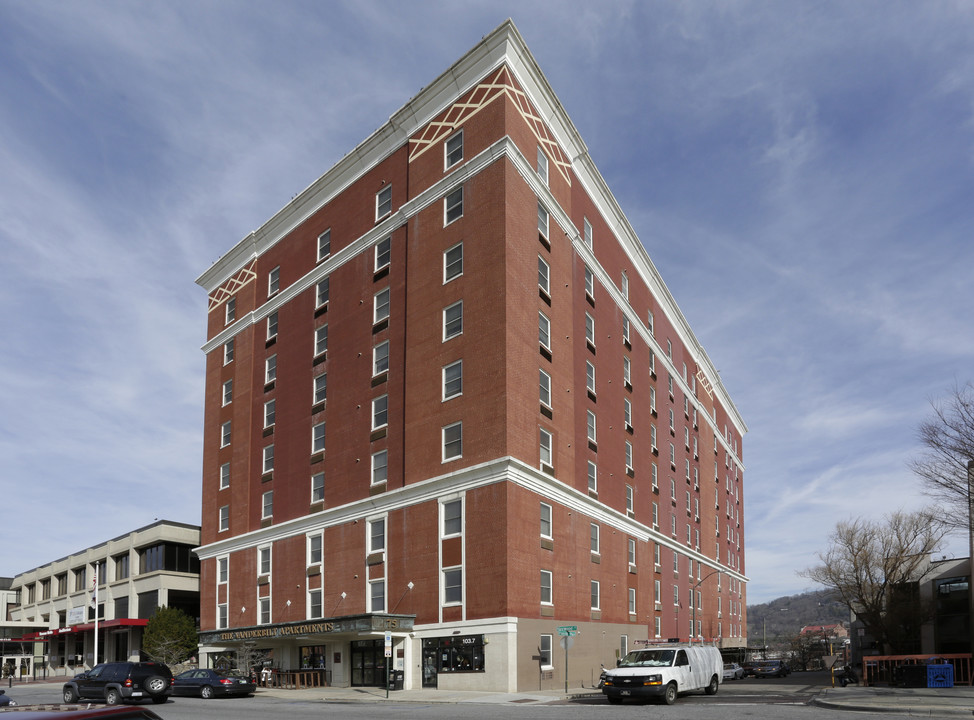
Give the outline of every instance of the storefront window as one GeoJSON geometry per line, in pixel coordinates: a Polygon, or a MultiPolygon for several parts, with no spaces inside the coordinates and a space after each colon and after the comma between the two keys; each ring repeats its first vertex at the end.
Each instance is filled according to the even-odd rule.
{"type": "Polygon", "coordinates": [[[301,669],[325,668],[325,654],[326,648],[323,646],[306,646],[300,647],[301,669]]]}
{"type": "Polygon", "coordinates": [[[465,672],[485,672],[483,635],[474,636],[456,636],[425,639],[423,645],[425,652],[436,650],[436,671],[442,673],[465,672]]]}

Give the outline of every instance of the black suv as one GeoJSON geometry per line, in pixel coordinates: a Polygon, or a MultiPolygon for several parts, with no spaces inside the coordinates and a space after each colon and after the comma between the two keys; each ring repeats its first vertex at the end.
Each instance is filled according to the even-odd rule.
{"type": "Polygon", "coordinates": [[[172,692],[173,677],[169,668],[164,664],[152,662],[110,662],[97,665],[89,671],[78,675],[63,685],[63,699],[65,703],[76,703],[79,698],[102,699],[109,705],[115,705],[126,700],[138,700],[148,698],[155,703],[165,703],[172,692]]]}

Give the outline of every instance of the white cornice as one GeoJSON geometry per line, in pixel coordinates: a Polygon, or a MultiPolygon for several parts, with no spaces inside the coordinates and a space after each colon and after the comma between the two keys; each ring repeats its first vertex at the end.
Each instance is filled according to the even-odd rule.
{"type": "Polygon", "coordinates": [[[447,495],[454,495],[501,482],[508,482],[633,537],[642,542],[651,541],[674,550],[713,570],[718,570],[730,577],[747,582],[746,576],[659,532],[589,497],[551,476],[508,456],[332,508],[202,546],[195,551],[202,560],[249,549],[265,544],[318,531],[436,500],[447,495]]]}

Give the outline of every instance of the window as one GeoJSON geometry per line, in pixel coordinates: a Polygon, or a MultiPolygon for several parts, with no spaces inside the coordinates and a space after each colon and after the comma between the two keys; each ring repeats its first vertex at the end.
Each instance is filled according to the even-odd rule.
{"type": "Polygon", "coordinates": [[[541,147],[538,145],[537,152],[537,171],[542,181],[547,186],[549,181],[548,168],[548,159],[541,147]]]}
{"type": "Polygon", "coordinates": [[[372,400],[372,431],[384,427],[388,424],[388,395],[383,395],[372,400]]]}
{"type": "Polygon", "coordinates": [[[228,626],[228,607],[226,603],[218,605],[217,610],[217,629],[226,629],[228,626]]]}
{"type": "Polygon", "coordinates": [[[657,442],[657,432],[655,423],[650,425],[650,430],[651,450],[656,451],[658,447],[657,442]]]}
{"type": "Polygon", "coordinates": [[[551,351],[550,338],[550,320],[541,312],[539,312],[539,342],[541,346],[547,350],[551,351]]]}
{"type": "Polygon", "coordinates": [[[390,291],[388,287],[378,292],[374,297],[374,323],[378,323],[390,317],[390,291]]]}
{"type": "Polygon", "coordinates": [[[307,535],[307,562],[308,566],[321,564],[323,559],[322,544],[322,534],[307,535]]]}
{"type": "Polygon", "coordinates": [[[323,617],[322,602],[322,589],[316,589],[308,591],[308,619],[318,619],[323,617]]]}
{"type": "Polygon", "coordinates": [[[623,316],[622,320],[622,324],[623,342],[629,344],[630,342],[630,323],[628,317],[623,316]]]}
{"type": "Polygon", "coordinates": [[[232,297],[226,301],[225,310],[225,324],[231,324],[235,319],[235,314],[236,298],[232,297]]]}
{"type": "Polygon", "coordinates": [[[634,509],[634,491],[632,486],[627,484],[626,487],[626,509],[628,513],[632,513],[634,509]]]}
{"type": "Polygon", "coordinates": [[[540,503],[540,536],[547,539],[552,539],[552,507],[545,503],[540,503]]]}
{"type": "Polygon", "coordinates": [[[624,382],[627,386],[631,386],[631,359],[627,356],[623,356],[623,378],[624,382]]]}
{"type": "Polygon", "coordinates": [[[634,567],[636,564],[636,540],[632,538],[628,538],[628,562],[630,566],[634,567]]]}
{"type": "Polygon", "coordinates": [[[463,274],[463,244],[459,243],[444,252],[444,283],[445,283],[463,274]]]}
{"type": "Polygon", "coordinates": [[[599,582],[595,580],[591,580],[590,583],[591,605],[591,610],[599,610],[600,606],[600,587],[599,582]]]}
{"type": "Polygon", "coordinates": [[[538,226],[539,234],[546,239],[548,238],[549,226],[549,214],[539,200],[538,205],[538,226]]]}
{"type": "Polygon", "coordinates": [[[679,606],[679,589],[678,585],[673,585],[673,602],[674,606],[679,606]]]}
{"type": "Polygon", "coordinates": [[[586,341],[593,346],[595,345],[595,341],[594,318],[590,314],[586,313],[585,322],[585,333],[586,341]]]}
{"type": "Polygon", "coordinates": [[[268,491],[263,493],[262,498],[262,519],[267,519],[273,517],[273,491],[268,491]]]}
{"type": "Polygon", "coordinates": [[[371,465],[371,484],[375,485],[386,482],[388,478],[388,450],[383,450],[372,454],[371,465]]]}
{"type": "Polygon", "coordinates": [[[539,655],[542,668],[552,668],[552,644],[553,636],[550,634],[541,634],[539,642],[539,655]]]}
{"type": "Polygon", "coordinates": [[[583,229],[583,237],[585,245],[591,249],[593,246],[593,229],[591,224],[586,217],[584,218],[583,229]]]}
{"type": "Polygon", "coordinates": [[[446,195],[444,202],[444,225],[448,225],[463,216],[463,188],[461,187],[446,195]]]}
{"type": "Polygon", "coordinates": [[[596,416],[594,412],[588,409],[587,414],[587,437],[590,442],[594,443],[597,441],[596,434],[596,416]]]}
{"type": "Polygon", "coordinates": [[[326,277],[317,283],[316,288],[316,308],[320,308],[328,303],[330,292],[330,279],[326,277]]]}
{"type": "Polygon", "coordinates": [[[392,192],[391,185],[388,185],[376,194],[376,221],[377,221],[391,213],[392,203],[392,192]]]}
{"type": "Polygon", "coordinates": [[[443,537],[453,536],[462,534],[463,521],[462,514],[462,500],[453,500],[442,504],[443,522],[443,537]]]}
{"type": "Polygon", "coordinates": [[[221,447],[226,447],[230,445],[231,439],[231,421],[227,421],[221,425],[221,447]]]}
{"type": "Polygon", "coordinates": [[[272,399],[264,403],[264,428],[272,427],[275,423],[276,413],[276,400],[272,399]]]}
{"type": "Polygon", "coordinates": [[[634,467],[633,462],[633,452],[632,445],[629,441],[625,441],[625,459],[626,467],[627,471],[632,472],[634,467]]]}
{"type": "Polygon", "coordinates": [[[625,299],[628,301],[629,297],[629,281],[627,273],[622,270],[620,284],[620,289],[625,299]]]}
{"type": "Polygon", "coordinates": [[[590,460],[587,465],[587,474],[588,488],[589,492],[596,493],[598,489],[597,478],[597,466],[594,462],[590,460]]]}
{"type": "Polygon", "coordinates": [[[668,358],[672,361],[672,344],[670,339],[667,339],[667,354],[668,358]]]}
{"type": "Polygon", "coordinates": [[[220,490],[225,489],[229,487],[230,483],[230,463],[223,463],[220,468],[220,490]]]}
{"type": "Polygon", "coordinates": [[[314,357],[320,356],[326,353],[328,348],[328,325],[326,324],[316,328],[314,338],[314,357]]]}
{"type": "Polygon", "coordinates": [[[276,380],[277,364],[277,360],[276,355],[272,355],[265,360],[265,384],[270,384],[276,380]]]}
{"type": "Polygon", "coordinates": [[[225,584],[228,582],[229,568],[229,556],[222,556],[217,559],[217,578],[218,584],[225,584]]]}
{"type": "Polygon", "coordinates": [[[272,444],[263,448],[263,457],[262,472],[265,474],[273,472],[274,466],[274,445],[272,444]]]}
{"type": "Polygon", "coordinates": [[[317,247],[317,260],[320,261],[326,258],[330,255],[330,237],[331,231],[328,229],[318,236],[317,247]]]}
{"type": "Polygon", "coordinates": [[[598,525],[594,523],[590,524],[590,550],[592,554],[600,554],[600,530],[598,525]]]}
{"type": "Polygon", "coordinates": [[[636,588],[628,588],[628,595],[629,615],[636,615],[636,588]]]}
{"type": "Polygon", "coordinates": [[[270,271],[268,278],[268,295],[269,297],[277,293],[280,287],[280,267],[278,266],[270,271]]]}
{"type": "Polygon", "coordinates": [[[586,267],[584,271],[584,277],[585,291],[588,297],[594,299],[594,276],[590,270],[586,267]]]}
{"type": "Polygon", "coordinates": [[[463,302],[460,301],[445,308],[443,312],[443,337],[444,341],[452,338],[462,333],[463,327],[463,302]]]}
{"type": "Polygon", "coordinates": [[[631,401],[627,398],[623,398],[624,412],[624,421],[627,429],[632,427],[632,408],[631,401]]]}
{"type": "Polygon", "coordinates": [[[222,400],[222,405],[224,406],[228,405],[232,402],[233,388],[233,380],[231,379],[223,383],[222,400]]]}
{"type": "Polygon", "coordinates": [[[443,569],[443,597],[445,605],[456,604],[462,603],[463,588],[462,583],[462,567],[443,569]]]}
{"type": "Polygon", "coordinates": [[[269,597],[258,598],[258,624],[269,624],[271,621],[271,606],[269,597]]]}
{"type": "Polygon", "coordinates": [[[379,518],[374,520],[370,520],[368,524],[369,530],[368,552],[371,553],[381,552],[385,550],[385,518],[379,518]]]}
{"type": "Polygon", "coordinates": [[[325,450],[325,441],[326,425],[324,421],[313,425],[312,430],[312,443],[311,452],[312,454],[322,452],[325,450]]]}
{"type": "Polygon", "coordinates": [[[442,371],[443,383],[443,401],[447,400],[462,394],[462,359],[444,367],[442,371]]]}
{"type": "Polygon", "coordinates": [[[539,394],[541,404],[549,408],[551,407],[551,378],[547,373],[539,369],[539,394]]]}
{"type": "Polygon", "coordinates": [[[443,455],[443,461],[448,461],[462,457],[462,422],[458,422],[444,427],[442,431],[443,455]]]}
{"type": "Polygon", "coordinates": [[[375,376],[388,371],[389,367],[389,341],[384,341],[373,348],[373,376],[375,376]]]}
{"type": "Polygon", "coordinates": [[[311,503],[319,503],[324,501],[325,477],[324,473],[317,473],[311,476],[311,503]]]}
{"type": "Polygon", "coordinates": [[[271,546],[258,547],[258,575],[263,576],[270,575],[271,571],[271,546]]]}
{"type": "Polygon", "coordinates": [[[224,345],[224,359],[223,364],[226,365],[233,361],[234,357],[234,339],[230,338],[224,345]]]}
{"type": "Polygon", "coordinates": [[[327,374],[323,373],[313,379],[313,404],[317,404],[323,402],[327,399],[327,374]]]}
{"type": "Polygon", "coordinates": [[[445,152],[445,168],[450,168],[463,160],[463,131],[462,129],[446,140],[444,148],[445,152]]]}
{"type": "Polygon", "coordinates": [[[654,617],[654,629],[655,637],[659,638],[662,635],[661,630],[661,622],[662,618],[658,616],[654,617]]]}
{"type": "Polygon", "coordinates": [[[385,580],[383,579],[369,581],[370,601],[370,612],[377,613],[385,612],[385,580]]]}
{"type": "Polygon", "coordinates": [[[376,272],[390,265],[391,261],[391,237],[387,237],[379,242],[375,248],[375,259],[374,268],[376,272]]]}
{"type": "Polygon", "coordinates": [[[656,412],[656,392],[655,387],[650,386],[650,411],[654,413],[656,412]]]}
{"type": "Polygon", "coordinates": [[[654,501],[652,505],[652,520],[654,528],[658,528],[658,522],[659,516],[658,507],[658,503],[654,501]]]}
{"type": "Polygon", "coordinates": [[[550,432],[542,428],[540,431],[540,442],[539,440],[541,469],[544,470],[553,468],[552,444],[552,436],[550,432]]]}
{"type": "Polygon", "coordinates": [[[553,604],[552,585],[552,571],[542,570],[540,572],[540,600],[541,604],[549,605],[553,604]]]}
{"type": "Polygon", "coordinates": [[[654,315],[652,311],[648,309],[647,314],[647,328],[650,334],[650,335],[654,335],[654,315]]]}
{"type": "Polygon", "coordinates": [[[219,512],[218,527],[220,532],[227,531],[229,528],[229,506],[226,505],[219,508],[219,512]]]}
{"type": "Polygon", "coordinates": [[[538,258],[538,283],[539,287],[545,294],[550,296],[550,268],[547,262],[539,255],[538,258]]]}
{"type": "Polygon", "coordinates": [[[586,361],[586,386],[588,391],[592,394],[596,394],[595,375],[595,367],[590,361],[586,361]]]}

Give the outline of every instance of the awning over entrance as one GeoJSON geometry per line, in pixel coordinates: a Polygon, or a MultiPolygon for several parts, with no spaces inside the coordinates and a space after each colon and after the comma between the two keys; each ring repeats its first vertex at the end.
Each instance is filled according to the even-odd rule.
{"type": "MultiPolygon", "coordinates": [[[[23,639],[32,640],[45,641],[57,636],[75,633],[80,633],[90,631],[95,629],[95,623],[92,622],[83,624],[47,630],[29,634],[23,639]]],[[[119,618],[110,620],[102,621],[98,623],[98,629],[108,629],[124,627],[144,627],[149,623],[148,619],[134,618],[119,618]]]]}
{"type": "Polygon", "coordinates": [[[376,614],[346,616],[324,619],[262,625],[200,633],[199,638],[201,645],[222,645],[240,642],[263,640],[283,640],[300,636],[336,636],[344,634],[352,634],[357,635],[390,632],[410,632],[413,628],[415,615],[376,614]]]}

